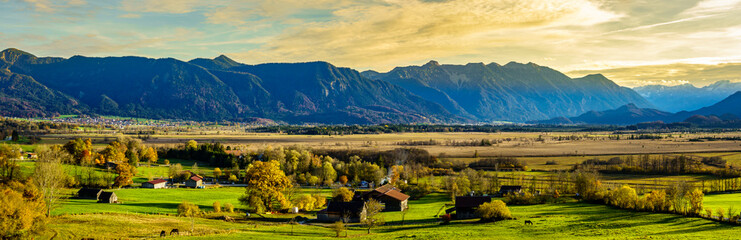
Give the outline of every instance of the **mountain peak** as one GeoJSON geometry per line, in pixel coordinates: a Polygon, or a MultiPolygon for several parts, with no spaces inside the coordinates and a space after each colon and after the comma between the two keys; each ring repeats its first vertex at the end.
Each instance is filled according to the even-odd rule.
{"type": "Polygon", "coordinates": [[[424,65],[423,66],[423,67],[427,67],[440,66],[440,65],[437,61],[433,60],[430,61],[424,65]]]}
{"type": "Polygon", "coordinates": [[[37,57],[36,56],[27,52],[14,48],[9,48],[0,52],[0,60],[4,60],[4,61],[12,64],[13,63],[17,61],[18,59],[23,57],[32,59],[37,57]]]}

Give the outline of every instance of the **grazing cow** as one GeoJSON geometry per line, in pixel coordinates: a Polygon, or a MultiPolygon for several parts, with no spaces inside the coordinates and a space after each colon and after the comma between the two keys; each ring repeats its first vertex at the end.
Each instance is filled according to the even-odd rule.
{"type": "Polygon", "coordinates": [[[172,229],[170,233],[170,235],[179,235],[179,230],[177,229],[172,229]]]}
{"type": "Polygon", "coordinates": [[[530,220],[526,220],[524,221],[525,225],[533,225],[533,222],[530,220]]]}
{"type": "Polygon", "coordinates": [[[166,231],[164,230],[162,230],[160,234],[160,237],[166,237],[167,235],[166,231]]]}

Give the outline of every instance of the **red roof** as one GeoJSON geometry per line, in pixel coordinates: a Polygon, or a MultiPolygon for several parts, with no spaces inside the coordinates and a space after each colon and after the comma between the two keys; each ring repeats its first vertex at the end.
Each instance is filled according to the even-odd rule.
{"type": "Polygon", "coordinates": [[[391,184],[387,184],[378,188],[374,189],[374,192],[376,192],[382,195],[385,195],[401,201],[407,200],[407,199],[411,197],[401,192],[391,184]]]}
{"type": "Polygon", "coordinates": [[[154,184],[164,183],[168,181],[167,180],[161,179],[155,179],[157,180],[152,180],[147,182],[147,183],[154,184]]]}
{"type": "Polygon", "coordinates": [[[193,176],[189,179],[195,181],[200,181],[203,179],[197,176],[193,176]]]}

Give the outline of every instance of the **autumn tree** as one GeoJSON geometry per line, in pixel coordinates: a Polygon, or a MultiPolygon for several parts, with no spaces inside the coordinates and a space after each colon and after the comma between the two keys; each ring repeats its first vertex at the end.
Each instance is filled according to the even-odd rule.
{"type": "Polygon", "coordinates": [[[322,166],[322,178],[326,186],[332,184],[337,177],[337,174],[334,168],[331,163],[332,162],[325,161],[322,166]]]}
{"type": "Polygon", "coordinates": [[[42,227],[46,219],[45,212],[45,204],[43,198],[43,194],[30,182],[24,182],[12,181],[0,184],[0,239],[21,239],[28,238],[42,227]]]}
{"type": "Polygon", "coordinates": [[[403,172],[404,170],[404,166],[400,165],[395,165],[391,167],[391,174],[389,182],[392,184],[396,184],[396,182],[400,180],[403,172]]]}
{"type": "Polygon", "coordinates": [[[703,209],[703,199],[704,195],[702,191],[699,189],[695,189],[687,193],[690,204],[690,214],[695,216],[699,216],[701,213],[703,209]]]}
{"type": "Polygon", "coordinates": [[[247,185],[245,194],[239,198],[240,202],[258,212],[264,212],[265,210],[286,209],[291,206],[288,200],[284,195],[284,191],[292,187],[291,181],[280,168],[279,162],[275,161],[264,162],[256,161],[251,164],[246,170],[246,176],[245,178],[247,185]]]}
{"type": "Polygon", "coordinates": [[[107,145],[105,149],[101,151],[97,160],[97,164],[103,164],[107,162],[119,163],[123,163],[128,161],[125,154],[127,149],[126,145],[121,144],[117,141],[114,141],[107,145]]]}
{"type": "Polygon", "coordinates": [[[352,201],[354,194],[352,191],[345,187],[341,187],[339,188],[334,190],[332,196],[333,196],[332,201],[339,202],[348,202],[352,201]]]}
{"type": "Polygon", "coordinates": [[[38,157],[34,171],[33,179],[43,195],[46,208],[46,215],[50,216],[52,209],[56,207],[57,202],[60,198],[68,176],[63,169],[62,162],[70,161],[71,156],[59,146],[52,146],[51,148],[41,147],[37,149],[38,157]]]}
{"type": "Polygon", "coordinates": [[[20,168],[16,161],[21,155],[20,148],[18,145],[10,144],[0,144],[0,181],[9,181],[17,178],[20,173],[20,168]]]}
{"type": "Polygon", "coordinates": [[[135,173],[135,168],[132,166],[126,163],[121,163],[116,167],[116,171],[118,175],[115,179],[114,182],[114,186],[119,187],[119,188],[133,184],[132,178],[135,173]]]}
{"type": "Polygon", "coordinates": [[[214,168],[213,173],[214,176],[217,180],[222,174],[222,170],[219,168],[214,168]]]}
{"type": "Polygon", "coordinates": [[[384,219],[381,213],[383,209],[383,205],[378,201],[373,198],[365,203],[366,211],[365,219],[360,222],[367,227],[367,233],[370,234],[372,228],[384,224],[384,219]]]}
{"type": "Polygon", "coordinates": [[[92,163],[92,152],[93,154],[92,146],[92,142],[89,138],[84,140],[80,138],[75,139],[70,141],[63,146],[63,147],[72,157],[74,163],[78,165],[83,165],[92,163]]]}
{"type": "Polygon", "coordinates": [[[151,147],[146,147],[148,148],[144,148],[140,151],[140,155],[139,159],[142,161],[146,162],[151,165],[152,164],[156,163],[158,161],[158,157],[157,153],[155,149],[151,147]]]}

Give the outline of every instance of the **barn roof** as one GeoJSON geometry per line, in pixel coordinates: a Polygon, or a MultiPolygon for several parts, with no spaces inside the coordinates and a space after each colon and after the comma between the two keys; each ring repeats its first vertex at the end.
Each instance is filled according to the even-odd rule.
{"type": "Polygon", "coordinates": [[[114,192],[107,192],[105,191],[100,194],[99,199],[107,199],[111,197],[112,196],[116,196],[114,192]]]}
{"type": "Polygon", "coordinates": [[[164,183],[168,181],[167,180],[161,179],[155,179],[157,180],[152,180],[147,182],[147,183],[154,184],[164,183]]]}
{"type": "Polygon", "coordinates": [[[99,194],[102,190],[101,189],[91,188],[83,188],[78,191],[78,195],[95,195],[99,194]]]}
{"type": "Polygon", "coordinates": [[[487,202],[491,202],[491,197],[489,196],[458,196],[456,197],[455,206],[457,208],[473,208],[478,207],[482,204],[487,202]]]}
{"type": "Polygon", "coordinates": [[[397,200],[402,201],[409,199],[410,196],[403,193],[398,189],[392,185],[391,184],[387,184],[382,186],[375,189],[369,193],[367,194],[372,194],[374,193],[380,195],[384,195],[393,198],[397,200]]]}
{"type": "Polygon", "coordinates": [[[200,177],[196,175],[197,176],[192,176],[191,175],[190,180],[196,181],[200,181],[203,179],[201,178],[200,177]]]}
{"type": "Polygon", "coordinates": [[[361,201],[353,201],[349,202],[329,202],[328,206],[327,207],[326,212],[344,213],[346,212],[357,213],[362,212],[365,205],[365,202],[361,201]]]}

